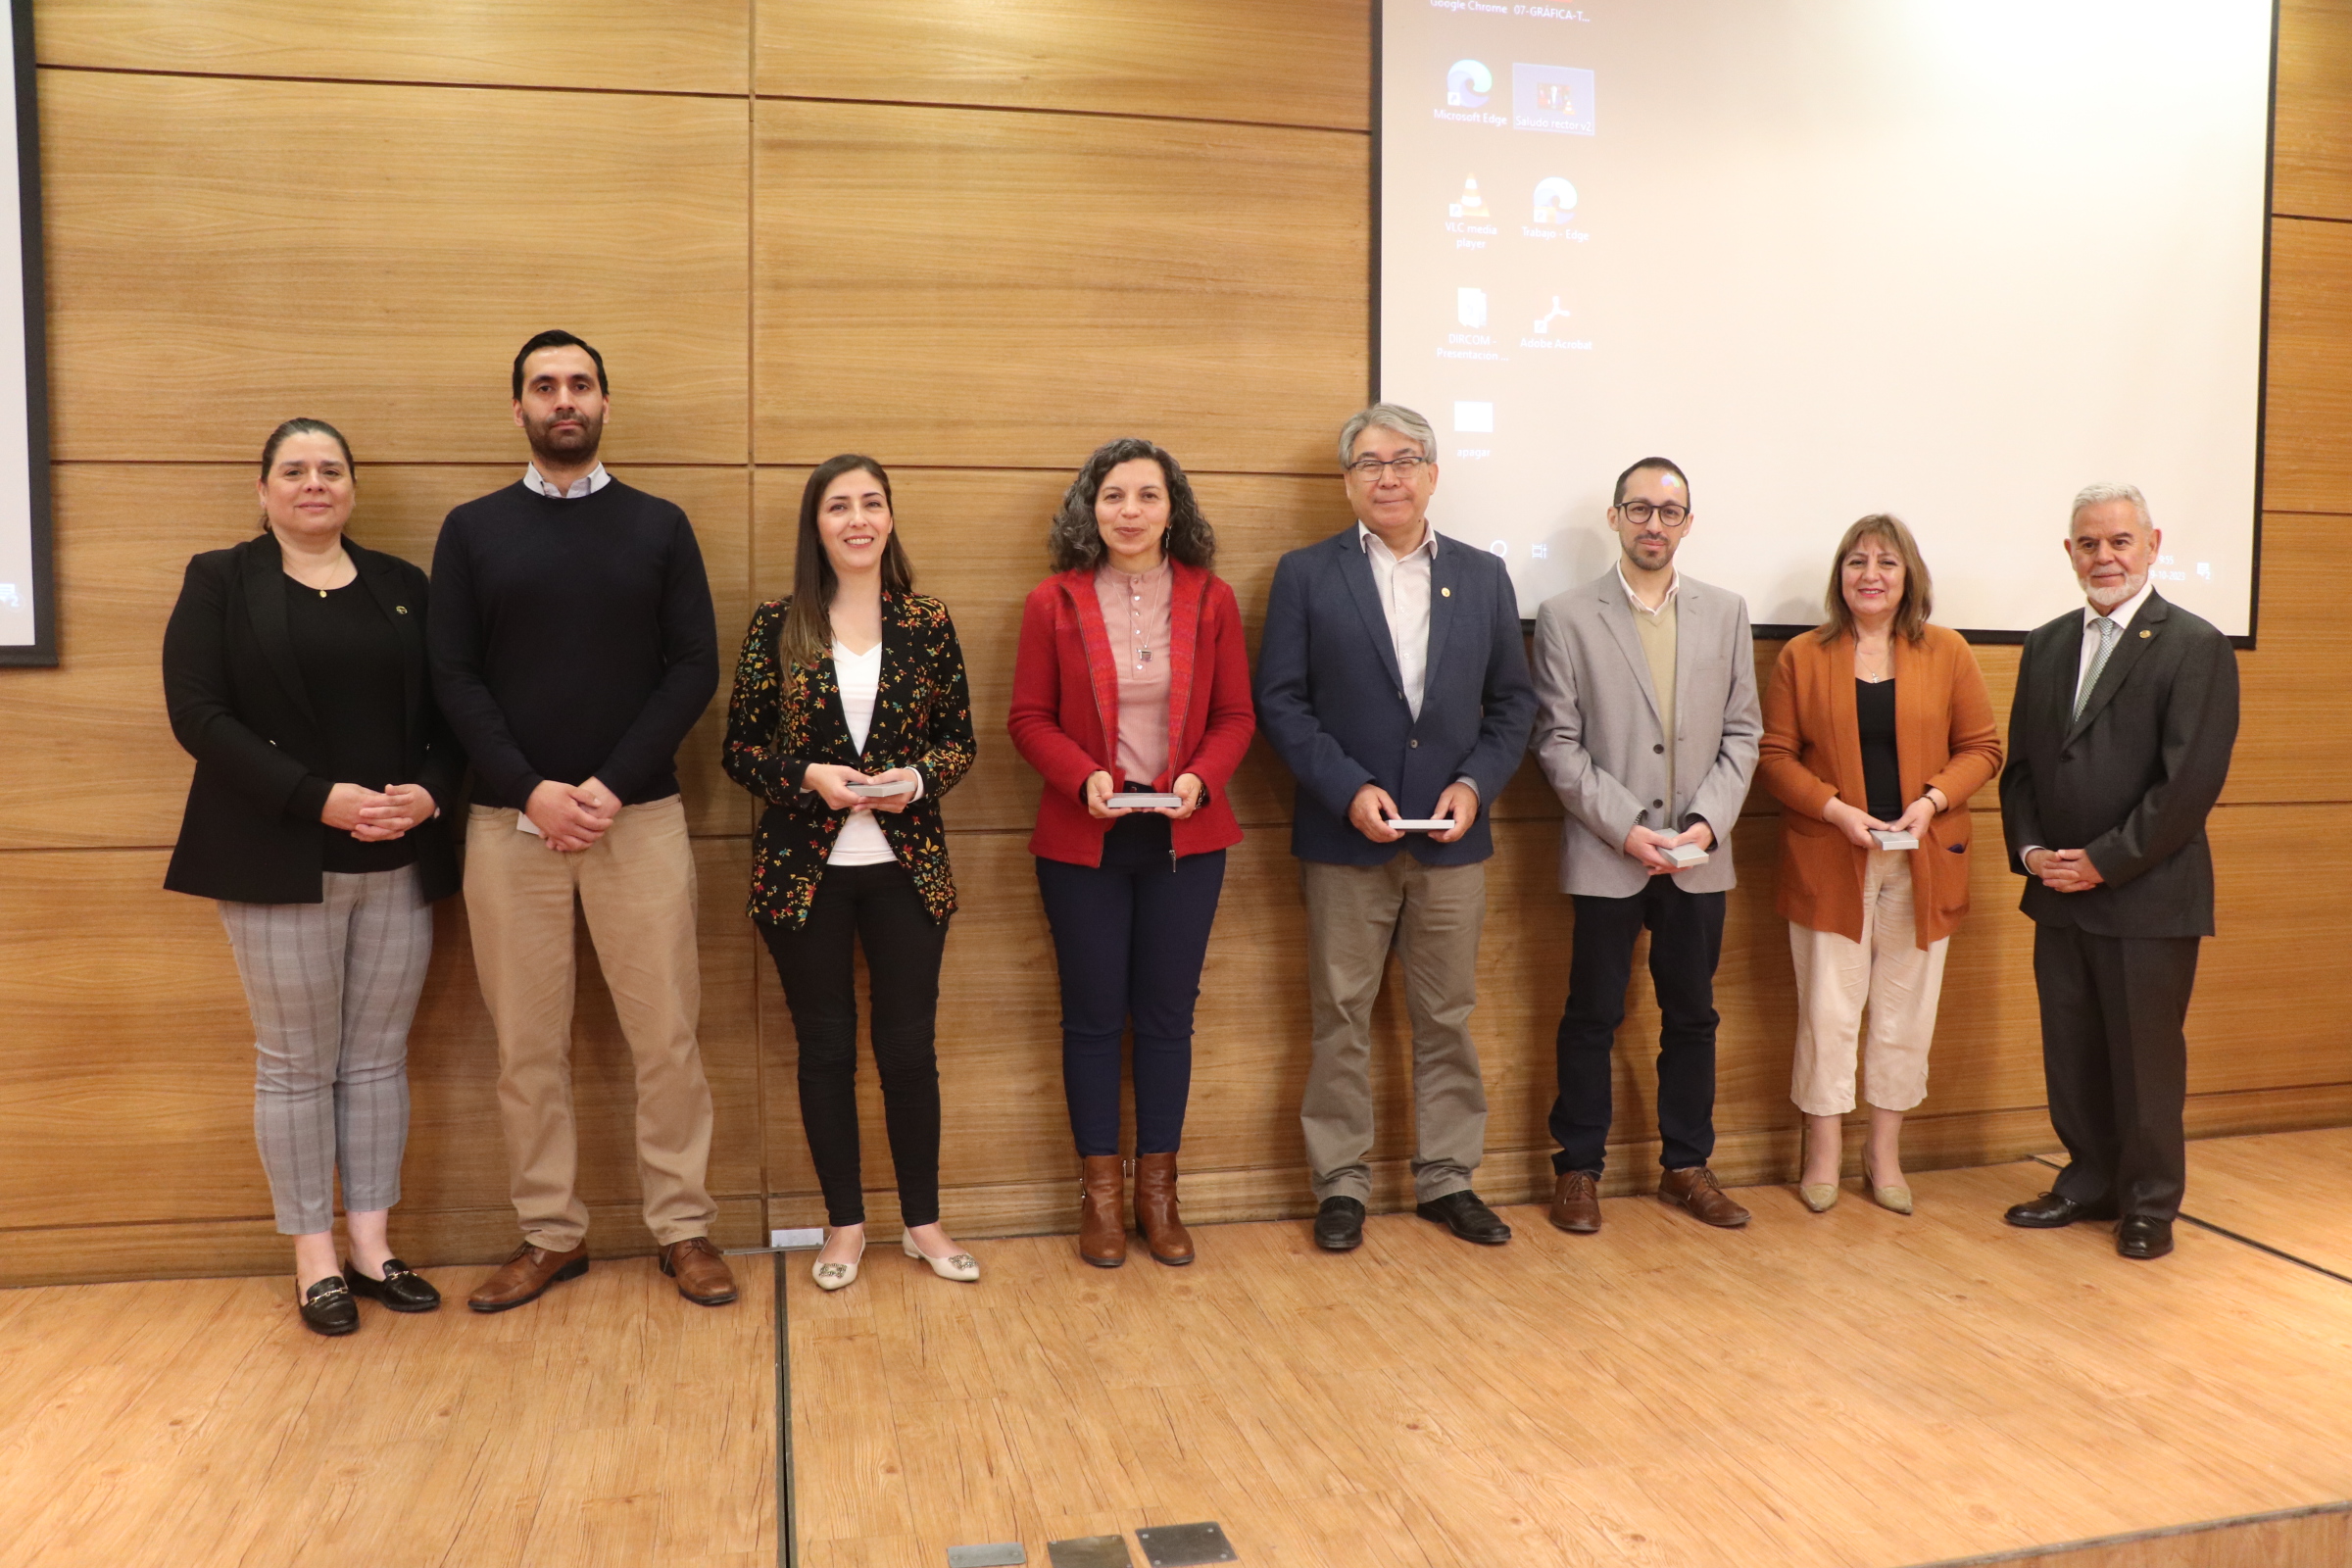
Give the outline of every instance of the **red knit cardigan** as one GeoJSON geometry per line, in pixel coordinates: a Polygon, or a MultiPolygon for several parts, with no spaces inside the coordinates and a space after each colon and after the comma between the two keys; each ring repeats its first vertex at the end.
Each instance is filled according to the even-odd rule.
{"type": "MultiPolygon", "coordinates": [[[[1100,866],[1103,838],[1113,822],[1092,816],[1083,806],[1084,783],[1094,772],[1107,770],[1116,778],[1117,672],[1090,568],[1077,568],[1049,577],[1029,594],[1024,607],[1008,729],[1017,752],[1046,781],[1029,849],[1041,858],[1100,866]]],[[[1226,798],[1226,786],[1248,748],[1255,728],[1246,643],[1237,602],[1229,585],[1204,568],[1172,562],[1168,768],[1157,780],[1119,780],[1128,788],[1165,790],[1177,776],[1190,771],[1205,785],[1204,803],[1189,817],[1172,823],[1172,848],[1178,858],[1224,849],[1244,836],[1226,798]]]]}

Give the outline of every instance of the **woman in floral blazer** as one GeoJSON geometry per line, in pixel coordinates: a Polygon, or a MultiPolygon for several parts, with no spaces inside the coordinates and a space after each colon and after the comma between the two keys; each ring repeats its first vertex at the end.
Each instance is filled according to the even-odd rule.
{"type": "Polygon", "coordinates": [[[912,593],[912,572],[897,534],[887,473],[873,459],[845,454],[813,471],[803,493],[793,596],[756,611],[739,659],[723,758],[729,776],[766,803],[756,841],[749,908],[777,965],[798,1038],[801,1113],[832,1229],[813,1268],[818,1285],[835,1291],[856,1280],[864,1242],[856,1077],[855,946],[862,946],[873,984],[872,1039],[906,1234],[904,1250],[946,1279],[976,1281],[979,1267],[939,1226],[938,1162],[941,1118],[934,1039],[940,964],[956,898],[938,801],[969,768],[976,752],[964,667],[952,621],[941,602],[912,593]]]}

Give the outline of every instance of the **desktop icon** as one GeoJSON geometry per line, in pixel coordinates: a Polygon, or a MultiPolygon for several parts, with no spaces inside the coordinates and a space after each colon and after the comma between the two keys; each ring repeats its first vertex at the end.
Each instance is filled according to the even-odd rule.
{"type": "Polygon", "coordinates": [[[1551,176],[1539,181],[1533,193],[1533,222],[1540,224],[1566,223],[1573,215],[1579,200],[1576,187],[1566,179],[1558,176],[1551,176]]]}
{"type": "Polygon", "coordinates": [[[1546,315],[1534,320],[1531,331],[1536,335],[1547,335],[1554,320],[1570,317],[1571,313],[1561,306],[1558,295],[1554,295],[1551,300],[1551,309],[1546,315]]]}
{"type": "Polygon", "coordinates": [[[1488,323],[1488,302],[1485,290],[1472,287],[1457,288],[1457,321],[1463,327],[1482,330],[1488,323]]]}
{"type": "Polygon", "coordinates": [[[1484,64],[1475,60],[1465,59],[1454,62],[1447,70],[1446,103],[1450,108],[1476,108],[1487,104],[1494,85],[1493,74],[1484,64]]]}
{"type": "Polygon", "coordinates": [[[1512,67],[1512,126],[1516,129],[1586,135],[1595,135],[1593,73],[1590,70],[1515,63],[1512,67]]]}
{"type": "Polygon", "coordinates": [[[1453,405],[1452,428],[1457,433],[1479,433],[1490,434],[1494,431],[1494,404],[1490,401],[1456,401],[1453,405]]]}
{"type": "Polygon", "coordinates": [[[1457,218],[1485,219],[1491,216],[1480,192],[1475,176],[1468,176],[1458,201],[1448,204],[1448,218],[1457,218]]]}

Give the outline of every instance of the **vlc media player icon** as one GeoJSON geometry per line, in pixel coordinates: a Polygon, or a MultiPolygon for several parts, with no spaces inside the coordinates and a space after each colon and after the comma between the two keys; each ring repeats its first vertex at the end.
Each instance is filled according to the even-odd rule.
{"type": "Polygon", "coordinates": [[[1448,218],[1484,219],[1491,216],[1480,192],[1475,175],[1465,178],[1465,184],[1458,200],[1448,204],[1448,218]]]}

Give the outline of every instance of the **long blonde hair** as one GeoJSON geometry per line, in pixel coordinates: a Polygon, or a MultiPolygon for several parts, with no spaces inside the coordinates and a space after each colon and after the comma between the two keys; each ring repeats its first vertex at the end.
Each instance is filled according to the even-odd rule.
{"type": "Polygon", "coordinates": [[[1815,632],[1824,645],[1855,632],[1854,617],[1842,592],[1842,567],[1845,560],[1865,539],[1877,539],[1889,546],[1902,562],[1904,579],[1891,629],[1916,646],[1924,641],[1933,607],[1932,578],[1913,535],[1904,523],[1892,514],[1875,514],[1860,518],[1845,530],[1832,560],[1824,605],[1829,618],[1815,632]]]}

